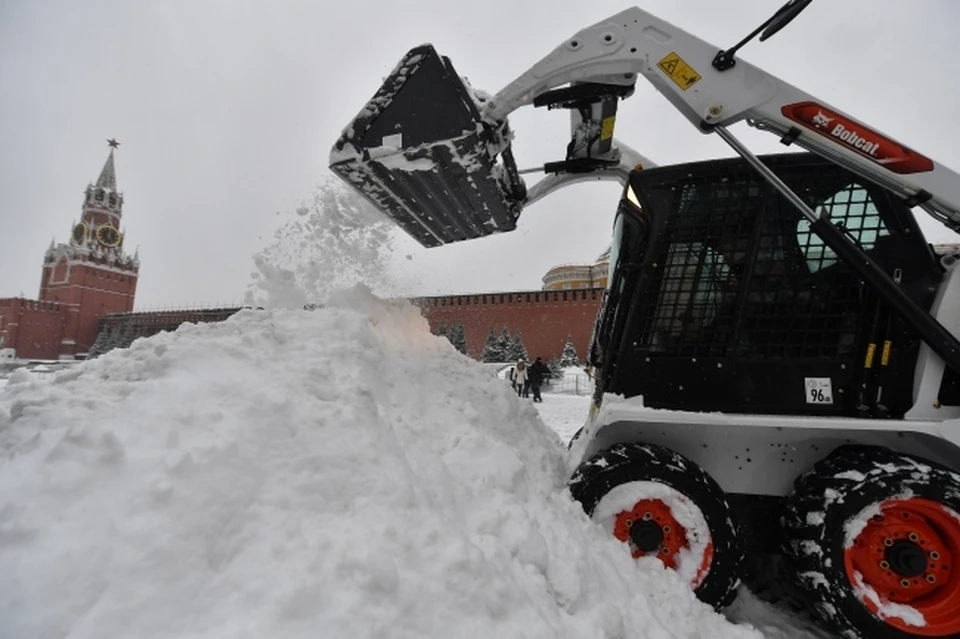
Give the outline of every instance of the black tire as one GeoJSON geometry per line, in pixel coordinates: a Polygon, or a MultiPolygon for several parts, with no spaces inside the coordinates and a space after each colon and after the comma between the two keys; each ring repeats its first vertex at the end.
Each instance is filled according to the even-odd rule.
{"type": "MultiPolygon", "coordinates": [[[[908,628],[895,626],[899,622],[881,619],[862,602],[849,578],[845,562],[848,525],[867,509],[891,500],[916,499],[928,500],[960,514],[960,475],[940,465],[883,448],[863,446],[843,446],[815,465],[813,469],[796,480],[793,493],[787,498],[784,521],[784,553],[794,565],[802,587],[809,593],[820,616],[838,632],[849,639],[916,639],[920,637],[938,637],[942,639],[960,639],[960,631],[953,627],[952,614],[946,622],[935,620],[924,629],[924,634],[910,632],[908,628]]],[[[854,539],[861,548],[859,557],[877,557],[878,566],[887,557],[879,548],[869,547],[861,541],[865,525],[884,526],[904,522],[888,513],[889,519],[873,517],[870,524],[863,523],[854,539]]],[[[931,572],[950,569],[932,562],[926,554],[927,547],[917,544],[922,570],[921,581],[931,572]]],[[[947,513],[943,518],[949,523],[941,530],[934,526],[942,538],[953,538],[960,526],[950,527],[951,516],[947,513]]],[[[905,542],[892,528],[879,528],[891,544],[905,542]]],[[[953,578],[936,587],[960,594],[953,578]]],[[[892,579],[903,579],[903,574],[887,571],[892,579]]],[[[956,618],[960,623],[960,608],[956,608],[956,618]]],[[[921,598],[912,605],[923,606],[921,598]]],[[[960,571],[960,564],[952,570],[960,571]]]]}
{"type": "Polygon", "coordinates": [[[582,506],[587,515],[593,517],[594,511],[604,496],[617,486],[633,481],[649,481],[665,485],[680,493],[699,508],[709,530],[713,547],[713,557],[706,575],[695,590],[696,597],[717,609],[728,606],[734,601],[740,581],[739,569],[744,555],[739,531],[733,520],[724,492],[712,477],[696,464],[671,450],[661,446],[646,444],[619,444],[601,452],[580,465],[570,480],[571,494],[582,506]]]}

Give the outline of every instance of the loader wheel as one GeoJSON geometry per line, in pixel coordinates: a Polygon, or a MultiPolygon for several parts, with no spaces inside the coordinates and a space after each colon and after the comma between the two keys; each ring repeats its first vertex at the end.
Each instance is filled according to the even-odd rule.
{"type": "Polygon", "coordinates": [[[743,552],[738,531],[734,523],[723,491],[710,475],[691,461],[664,447],[646,444],[618,444],[600,453],[581,464],[570,480],[571,493],[587,514],[614,536],[628,545],[634,558],[653,556],[688,580],[698,598],[718,609],[729,605],[735,598],[743,552]]]}
{"type": "Polygon", "coordinates": [[[960,639],[960,475],[932,462],[876,447],[844,446],[833,453],[796,481],[793,494],[788,498],[784,526],[788,536],[784,551],[795,565],[803,586],[810,592],[820,615],[846,637],[865,639],[912,639],[922,637],[960,639]]]}

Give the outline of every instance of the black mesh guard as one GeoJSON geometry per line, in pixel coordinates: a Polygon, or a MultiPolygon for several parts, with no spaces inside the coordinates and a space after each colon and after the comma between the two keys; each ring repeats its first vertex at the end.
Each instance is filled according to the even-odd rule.
{"type": "Polygon", "coordinates": [[[483,120],[476,103],[484,98],[473,93],[458,76],[447,58],[441,58],[431,45],[422,45],[408,52],[367,105],[347,127],[330,152],[330,168],[426,248],[514,230],[525,196],[509,151],[509,134],[505,124],[483,120]],[[504,163],[497,163],[500,153],[504,153],[504,163]]]}

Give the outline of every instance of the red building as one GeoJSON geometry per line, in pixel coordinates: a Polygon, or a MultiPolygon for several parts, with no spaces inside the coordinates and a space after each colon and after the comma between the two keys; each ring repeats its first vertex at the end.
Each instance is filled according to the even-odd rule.
{"type": "Polygon", "coordinates": [[[552,268],[542,277],[543,289],[538,291],[522,291],[428,297],[414,299],[434,333],[448,333],[456,325],[462,325],[467,354],[478,359],[482,356],[490,333],[500,335],[505,328],[511,337],[519,336],[530,357],[560,358],[568,339],[572,342],[581,361],[585,361],[591,336],[607,282],[610,254],[609,247],[592,264],[564,264],[552,268]]]}
{"type": "Polygon", "coordinates": [[[413,300],[429,323],[432,332],[437,333],[443,328],[448,330],[457,323],[463,326],[468,355],[479,360],[491,330],[498,336],[505,327],[512,337],[519,333],[531,359],[540,356],[547,360],[560,356],[568,339],[572,341],[581,360],[585,359],[590,338],[603,294],[603,288],[581,288],[565,290],[550,290],[430,297],[413,300]]]}
{"type": "Polygon", "coordinates": [[[117,189],[114,159],[115,140],[111,140],[109,155],[96,183],[88,185],[84,196],[80,221],[72,225],[68,243],[51,243],[44,256],[39,299],[9,298],[0,299],[0,359],[83,359],[97,336],[98,320],[106,314],[132,311],[139,269],[139,258],[125,253],[122,226],[123,195],[117,189]]]}

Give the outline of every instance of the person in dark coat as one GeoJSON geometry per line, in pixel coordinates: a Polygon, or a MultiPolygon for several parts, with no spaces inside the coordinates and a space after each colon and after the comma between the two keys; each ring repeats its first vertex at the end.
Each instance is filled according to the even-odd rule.
{"type": "Polygon", "coordinates": [[[542,402],[541,391],[541,387],[545,380],[549,377],[550,373],[549,369],[539,356],[529,368],[528,373],[528,377],[533,393],[533,402],[542,402]]]}

